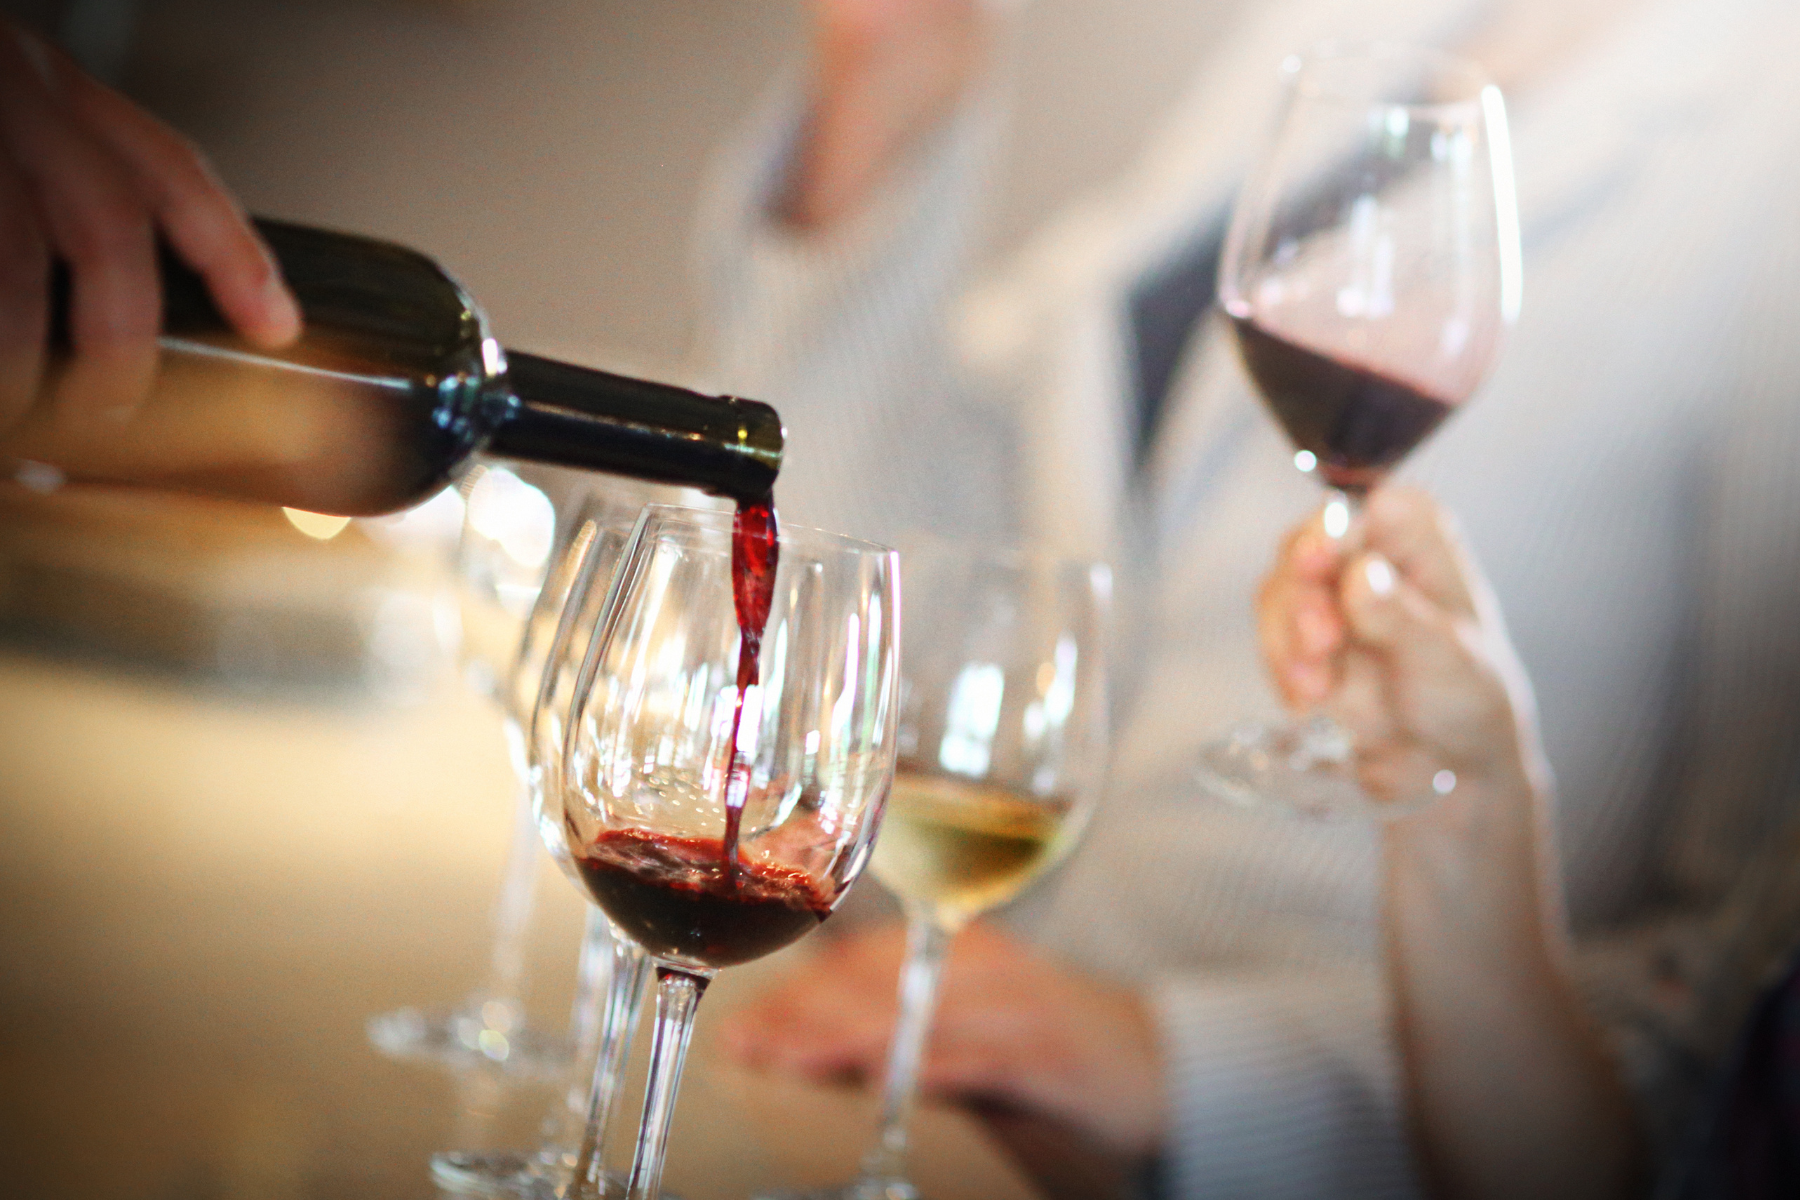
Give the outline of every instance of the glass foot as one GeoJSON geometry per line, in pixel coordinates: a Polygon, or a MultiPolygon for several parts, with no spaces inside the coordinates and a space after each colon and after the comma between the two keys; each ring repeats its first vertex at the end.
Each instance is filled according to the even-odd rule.
{"type": "MultiPolygon", "coordinates": [[[[534,1152],[504,1151],[463,1151],[441,1152],[432,1156],[430,1172],[433,1181],[442,1191],[461,1196],[490,1197],[499,1200],[565,1200],[567,1181],[575,1166],[574,1155],[541,1150],[534,1152]]],[[[628,1178],[625,1174],[609,1171],[604,1174],[604,1200],[622,1200],[628,1189],[628,1178]]],[[[661,1200],[681,1200],[678,1196],[664,1189],[661,1200]]]]}
{"type": "MultiPolygon", "coordinates": [[[[573,1157],[542,1150],[536,1152],[500,1151],[459,1151],[434,1154],[431,1161],[431,1177],[439,1189],[458,1195],[501,1198],[505,1200],[559,1200],[564,1196],[567,1180],[574,1167],[573,1157]]],[[[628,1179],[621,1174],[606,1172],[604,1197],[624,1197],[628,1179]]]]}
{"type": "Polygon", "coordinates": [[[429,1013],[409,1007],[371,1017],[366,1025],[368,1039],[381,1053],[399,1060],[431,1062],[457,1071],[476,1068],[495,1070],[523,1079],[555,1079],[567,1069],[571,1056],[564,1038],[527,1028],[511,1006],[491,1001],[449,1013],[429,1013]]]}
{"type": "Polygon", "coordinates": [[[459,1195],[490,1197],[515,1197],[554,1196],[555,1184],[546,1169],[549,1165],[541,1154],[515,1151],[454,1151],[435,1154],[431,1157],[430,1171],[433,1182],[443,1190],[459,1195]]]}
{"type": "Polygon", "coordinates": [[[1353,746],[1348,733],[1327,717],[1316,715],[1305,720],[1277,725],[1242,723],[1202,749],[1196,779],[1211,796],[1242,808],[1260,809],[1308,819],[1389,820],[1411,813],[1454,789],[1454,773],[1439,770],[1424,785],[1396,788],[1397,799],[1380,798],[1365,790],[1356,773],[1353,746]]]}
{"type": "Polygon", "coordinates": [[[755,1200],[920,1200],[920,1194],[916,1188],[904,1179],[874,1179],[864,1178],[839,1187],[796,1191],[787,1190],[761,1195],[755,1200]]]}

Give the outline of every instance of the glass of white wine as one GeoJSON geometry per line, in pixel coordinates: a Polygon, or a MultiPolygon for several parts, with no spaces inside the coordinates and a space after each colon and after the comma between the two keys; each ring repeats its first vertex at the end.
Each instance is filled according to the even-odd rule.
{"type": "Polygon", "coordinates": [[[1025,553],[999,553],[929,541],[902,547],[903,628],[899,763],[870,870],[902,902],[908,921],[908,950],[899,985],[900,1010],[888,1060],[879,1133],[850,1185],[805,1194],[805,1200],[918,1200],[904,1169],[908,1122],[942,968],[953,937],[973,918],[1011,899],[1062,859],[1078,839],[1103,782],[1107,741],[1105,623],[1112,581],[1105,566],[1025,553]]]}

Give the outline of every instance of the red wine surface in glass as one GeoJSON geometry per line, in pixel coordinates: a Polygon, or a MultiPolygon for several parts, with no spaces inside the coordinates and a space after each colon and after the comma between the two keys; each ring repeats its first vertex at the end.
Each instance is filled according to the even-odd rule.
{"type": "Polygon", "coordinates": [[[1451,413],[1454,405],[1374,370],[1332,358],[1271,333],[1246,318],[1231,319],[1247,370],[1296,447],[1315,455],[1319,473],[1330,486],[1358,496],[1374,486],[1451,413]]]}
{"type": "Polygon", "coordinates": [[[830,914],[831,902],[812,878],[800,871],[756,863],[742,864],[725,858],[720,840],[662,836],[639,830],[606,831],[574,860],[590,892],[618,929],[652,955],[699,968],[721,968],[751,961],[786,946],[817,927],[830,914]]]}
{"type": "Polygon", "coordinates": [[[736,675],[736,696],[727,753],[731,756],[726,778],[726,833],[720,845],[720,860],[728,878],[736,872],[742,812],[748,789],[749,763],[736,750],[746,691],[759,677],[761,642],[771,608],[779,551],[779,528],[771,495],[756,501],[739,501],[734,522],[732,541],[732,576],[735,614],[741,634],[736,675]]]}

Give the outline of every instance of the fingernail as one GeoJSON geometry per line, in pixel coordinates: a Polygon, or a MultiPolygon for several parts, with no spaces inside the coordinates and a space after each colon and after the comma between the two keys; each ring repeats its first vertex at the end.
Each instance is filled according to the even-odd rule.
{"type": "Polygon", "coordinates": [[[1391,565],[1380,555],[1371,555],[1367,560],[1365,566],[1365,575],[1369,586],[1373,593],[1379,596],[1385,596],[1391,593],[1395,584],[1395,574],[1391,565]]]}
{"type": "Polygon", "coordinates": [[[27,461],[21,461],[14,464],[13,481],[31,491],[40,494],[50,494],[60,489],[66,483],[66,477],[62,471],[52,465],[27,461]]]}

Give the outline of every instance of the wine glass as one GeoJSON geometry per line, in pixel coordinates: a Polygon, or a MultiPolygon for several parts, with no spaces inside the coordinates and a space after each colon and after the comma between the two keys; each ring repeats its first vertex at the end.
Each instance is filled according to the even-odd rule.
{"type": "MultiPolygon", "coordinates": [[[[570,1022],[573,1061],[568,1089],[543,1121],[543,1143],[536,1151],[452,1151],[433,1155],[430,1172],[439,1187],[461,1194],[553,1197],[582,1162],[596,1160],[639,1014],[648,964],[636,946],[614,939],[603,915],[590,905],[582,942],[570,1022]]],[[[566,545],[557,557],[534,606],[524,639],[543,651],[522,654],[510,683],[514,706],[531,711],[523,746],[524,772],[533,818],[553,861],[580,887],[562,832],[560,776],[565,718],[608,587],[641,505],[590,495],[579,507],[566,545]]]]}
{"type": "Polygon", "coordinates": [[[537,675],[549,639],[542,618],[533,615],[559,540],[555,508],[544,491],[508,468],[482,465],[463,479],[464,519],[456,553],[463,673],[472,688],[500,706],[511,764],[520,784],[499,896],[494,907],[494,932],[485,977],[457,1009],[432,1014],[410,1006],[370,1018],[366,1029],[371,1043],[390,1057],[435,1062],[456,1069],[487,1067],[526,1077],[551,1077],[569,1061],[565,1039],[526,1026],[521,996],[526,935],[532,915],[539,850],[537,829],[525,780],[523,730],[531,714],[530,698],[521,695],[514,681],[537,675]]]}
{"type": "MultiPolygon", "coordinates": [[[[658,996],[651,1069],[628,1191],[631,1200],[658,1197],[673,1107],[698,1001],[717,971],[767,955],[803,936],[825,920],[867,863],[895,766],[898,675],[898,563],[894,551],[836,535],[789,527],[778,532],[755,512],[724,513],[655,506],[646,509],[612,583],[601,622],[577,683],[564,747],[564,834],[589,896],[611,919],[616,935],[639,946],[654,962],[658,996]]],[[[592,1175],[578,1171],[570,1194],[592,1195],[592,1175]]]]}
{"type": "Polygon", "coordinates": [[[942,966],[952,938],[971,918],[1011,899],[1060,860],[1077,841],[1103,783],[1107,741],[1105,626],[1111,580],[1105,566],[1023,553],[1002,555],[940,543],[904,546],[902,580],[906,598],[898,767],[871,870],[902,902],[908,923],[908,950],[899,985],[899,1014],[889,1054],[878,1136],[863,1159],[858,1179],[843,1187],[786,1195],[786,1200],[917,1200],[918,1192],[904,1177],[907,1128],[942,966]]]}
{"type": "MultiPolygon", "coordinates": [[[[1494,363],[1505,328],[1517,317],[1521,288],[1517,214],[1506,121],[1500,93],[1475,65],[1432,50],[1393,45],[1327,47],[1283,63],[1286,101],[1275,133],[1238,197],[1220,266],[1220,296],[1248,373],[1295,447],[1294,463],[1329,488],[1323,523],[1330,537],[1350,538],[1365,495],[1475,391],[1494,363]]],[[[1216,795],[1245,806],[1267,805],[1306,815],[1397,815],[1455,787],[1451,771],[1380,786],[1379,797],[1364,790],[1351,737],[1331,716],[1326,709],[1280,725],[1243,724],[1202,750],[1200,781],[1216,795]]]]}

